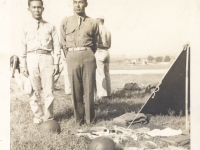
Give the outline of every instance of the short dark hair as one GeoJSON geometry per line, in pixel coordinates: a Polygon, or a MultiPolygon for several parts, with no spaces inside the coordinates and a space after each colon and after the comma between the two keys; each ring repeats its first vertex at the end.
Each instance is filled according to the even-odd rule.
{"type": "Polygon", "coordinates": [[[40,1],[42,4],[43,7],[43,1],[41,0],[28,0],[28,5],[30,8],[30,3],[33,1],[40,1]]]}

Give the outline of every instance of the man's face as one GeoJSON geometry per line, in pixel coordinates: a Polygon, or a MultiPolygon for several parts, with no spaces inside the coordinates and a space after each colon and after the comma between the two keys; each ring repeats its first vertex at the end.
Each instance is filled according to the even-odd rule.
{"type": "Polygon", "coordinates": [[[87,5],[87,4],[86,0],[73,0],[74,11],[78,14],[81,14],[85,13],[85,8],[87,5]]]}
{"type": "Polygon", "coordinates": [[[29,10],[31,13],[33,17],[34,18],[38,20],[40,20],[42,17],[42,13],[44,9],[44,7],[43,7],[41,2],[39,1],[31,1],[29,8],[29,10]]]}

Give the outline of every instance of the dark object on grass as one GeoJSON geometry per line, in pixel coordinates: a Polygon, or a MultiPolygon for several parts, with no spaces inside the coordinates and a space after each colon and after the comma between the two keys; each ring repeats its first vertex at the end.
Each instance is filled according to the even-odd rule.
{"type": "Polygon", "coordinates": [[[12,78],[14,78],[15,70],[16,69],[18,69],[19,74],[20,72],[20,63],[19,58],[15,55],[14,55],[10,57],[10,66],[11,70],[12,78]]]}
{"type": "Polygon", "coordinates": [[[93,140],[89,146],[89,150],[115,150],[115,144],[112,139],[111,139],[107,137],[101,136],[103,137],[99,137],[93,140]]]}
{"type": "Polygon", "coordinates": [[[149,121],[148,117],[141,113],[137,114],[137,113],[132,112],[130,113],[126,113],[120,116],[113,119],[113,121],[114,123],[119,125],[122,124],[126,124],[126,126],[130,125],[131,122],[133,124],[138,123],[143,124],[147,124],[149,121]],[[134,118],[134,122],[133,120],[134,118]]]}
{"type": "Polygon", "coordinates": [[[161,140],[174,145],[179,146],[186,146],[190,144],[190,136],[188,135],[175,135],[177,136],[172,136],[164,138],[161,139],[161,140]]]}
{"type": "Polygon", "coordinates": [[[145,89],[145,88],[143,84],[131,83],[126,83],[123,85],[123,89],[130,91],[140,91],[145,89]]]}
{"type": "Polygon", "coordinates": [[[53,120],[48,120],[44,122],[40,125],[40,127],[41,129],[48,132],[56,133],[60,133],[61,131],[60,125],[57,121],[53,120]]]}

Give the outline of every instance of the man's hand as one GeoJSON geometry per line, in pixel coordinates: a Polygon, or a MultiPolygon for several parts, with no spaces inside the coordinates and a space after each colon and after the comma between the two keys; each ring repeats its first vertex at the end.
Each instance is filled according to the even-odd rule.
{"type": "Polygon", "coordinates": [[[59,72],[59,65],[58,64],[54,64],[54,67],[53,76],[57,75],[59,72]]]}
{"type": "Polygon", "coordinates": [[[22,74],[26,77],[30,76],[29,75],[27,67],[22,67],[21,70],[21,74],[22,74]]]}

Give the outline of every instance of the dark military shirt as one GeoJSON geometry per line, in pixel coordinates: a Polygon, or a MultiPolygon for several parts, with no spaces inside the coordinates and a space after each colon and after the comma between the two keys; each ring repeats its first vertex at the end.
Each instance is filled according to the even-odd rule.
{"type": "Polygon", "coordinates": [[[96,21],[85,15],[84,17],[81,17],[75,14],[76,15],[70,16],[72,17],[67,17],[62,21],[60,29],[61,33],[61,45],[64,50],[67,50],[67,48],[86,47],[91,47],[94,53],[96,51],[98,42],[97,39],[99,33],[99,29],[97,24],[96,21]]]}

